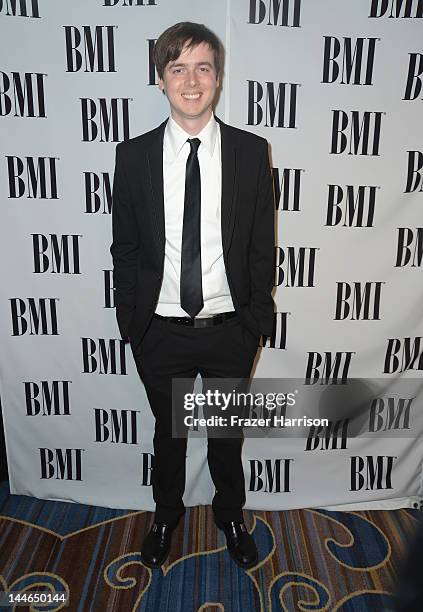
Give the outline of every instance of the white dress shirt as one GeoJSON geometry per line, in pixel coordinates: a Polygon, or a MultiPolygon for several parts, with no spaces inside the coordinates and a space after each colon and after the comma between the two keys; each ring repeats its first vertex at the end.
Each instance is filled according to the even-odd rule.
{"type": "MultiPolygon", "coordinates": [[[[208,123],[195,137],[201,141],[198,151],[201,181],[201,258],[203,299],[204,305],[197,317],[203,317],[234,310],[226,275],[223,254],[221,230],[221,148],[220,127],[212,114],[208,123]]],[[[194,137],[186,132],[170,117],[165,129],[163,145],[163,164],[165,231],[165,252],[163,281],[156,310],[157,314],[164,316],[189,316],[180,306],[180,276],[186,164],[190,149],[187,139],[194,137]]]]}

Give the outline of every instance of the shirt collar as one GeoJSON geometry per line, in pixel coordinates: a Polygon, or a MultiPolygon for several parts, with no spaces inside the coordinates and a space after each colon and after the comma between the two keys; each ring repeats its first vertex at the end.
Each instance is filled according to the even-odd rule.
{"type": "MultiPolygon", "coordinates": [[[[195,138],[182,129],[177,122],[170,116],[166,126],[164,138],[164,145],[167,149],[169,156],[169,161],[174,161],[179,154],[183,146],[189,138],[195,138]]],[[[209,121],[199,133],[195,137],[201,139],[201,146],[204,146],[211,156],[213,155],[218,131],[218,125],[213,114],[212,114],[209,121]]]]}

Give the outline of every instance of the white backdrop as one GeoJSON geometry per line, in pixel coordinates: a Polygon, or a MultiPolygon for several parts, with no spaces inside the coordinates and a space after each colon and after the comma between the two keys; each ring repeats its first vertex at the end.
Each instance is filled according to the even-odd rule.
{"type": "MultiPolygon", "coordinates": [[[[423,123],[421,118],[423,66],[421,2],[382,0],[279,0],[230,0],[211,3],[201,0],[102,0],[59,2],[52,0],[4,0],[0,2],[0,144],[1,390],[12,493],[122,508],[153,509],[150,480],[153,420],[129,347],[119,337],[113,304],[110,199],[116,142],[156,127],[168,114],[168,105],[151,78],[150,43],[169,25],[184,20],[203,22],[218,34],[226,46],[225,82],[216,112],[224,121],[264,136],[270,143],[274,171],[278,226],[274,337],[264,339],[256,361],[255,377],[298,379],[298,385],[328,388],[326,377],[343,373],[346,380],[363,379],[378,392],[360,416],[358,437],[342,403],[330,414],[349,434],[342,447],[328,432],[307,431],[305,437],[247,439],[243,448],[248,508],[279,509],[305,507],[392,508],[422,504],[422,397],[423,348],[422,287],[423,123]]],[[[186,504],[210,503],[213,494],[204,440],[192,439],[189,444],[186,504]]]]}

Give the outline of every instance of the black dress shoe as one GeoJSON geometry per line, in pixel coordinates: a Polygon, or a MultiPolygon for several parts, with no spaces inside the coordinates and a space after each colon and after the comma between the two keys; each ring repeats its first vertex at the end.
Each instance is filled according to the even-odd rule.
{"type": "Polygon", "coordinates": [[[243,522],[225,522],[223,523],[216,523],[219,529],[220,529],[225,533],[228,550],[233,560],[240,566],[245,569],[253,568],[258,562],[258,553],[255,542],[247,530],[243,522]]]}
{"type": "Polygon", "coordinates": [[[168,556],[170,550],[172,533],[175,527],[168,524],[155,522],[152,527],[149,533],[144,540],[141,551],[141,559],[144,565],[150,568],[155,569],[160,568],[168,556]]]}

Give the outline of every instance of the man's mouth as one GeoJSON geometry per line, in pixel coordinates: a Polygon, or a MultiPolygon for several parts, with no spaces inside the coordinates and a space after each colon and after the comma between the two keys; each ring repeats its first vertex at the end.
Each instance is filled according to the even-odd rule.
{"type": "Polygon", "coordinates": [[[180,94],[186,99],[191,100],[196,100],[200,98],[201,93],[184,93],[180,94]]]}

